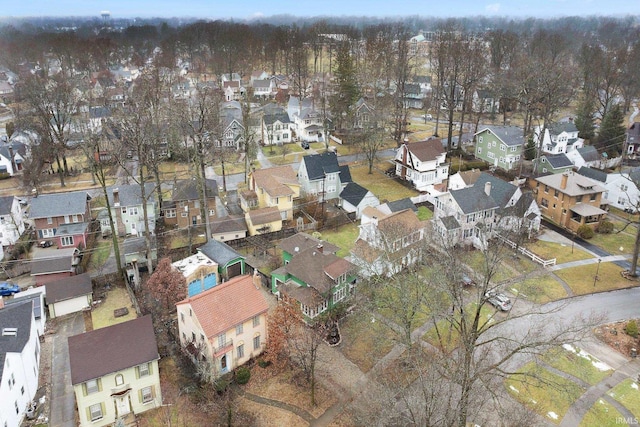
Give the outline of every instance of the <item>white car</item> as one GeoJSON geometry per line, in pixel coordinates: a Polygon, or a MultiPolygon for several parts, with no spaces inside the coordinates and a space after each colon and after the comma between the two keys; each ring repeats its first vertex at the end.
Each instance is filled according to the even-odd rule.
{"type": "Polygon", "coordinates": [[[508,297],[501,293],[490,291],[485,294],[486,299],[487,297],[487,302],[492,305],[496,308],[502,311],[509,311],[512,307],[512,302],[508,297]]]}

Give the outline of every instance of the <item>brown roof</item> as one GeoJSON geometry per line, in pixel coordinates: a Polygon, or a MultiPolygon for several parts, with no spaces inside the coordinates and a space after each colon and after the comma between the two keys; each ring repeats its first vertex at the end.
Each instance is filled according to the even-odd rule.
{"type": "Polygon", "coordinates": [[[89,272],[74,276],[66,277],[62,279],[53,281],[46,284],[46,295],[47,303],[53,303],[74,298],[79,296],[83,296],[92,293],[92,284],[89,272]]]}
{"type": "Polygon", "coordinates": [[[310,248],[293,257],[289,263],[284,267],[288,273],[301,280],[321,293],[325,293],[336,286],[335,278],[350,271],[356,267],[353,264],[331,253],[324,253],[319,251],[315,248],[310,248]]]}
{"type": "Polygon", "coordinates": [[[263,208],[249,211],[248,213],[250,221],[254,226],[257,225],[268,224],[274,222],[281,221],[280,210],[276,207],[266,207],[268,208],[263,208]]]}
{"type": "Polygon", "coordinates": [[[286,282],[278,286],[278,290],[284,294],[303,304],[307,306],[316,306],[324,299],[317,290],[310,287],[299,286],[298,284],[291,282],[286,282]]]}
{"type": "Polygon", "coordinates": [[[359,238],[355,243],[351,251],[352,255],[360,259],[369,263],[373,263],[381,256],[384,251],[378,249],[369,245],[369,243],[359,238]]]}
{"type": "Polygon", "coordinates": [[[246,223],[244,217],[238,216],[231,216],[231,215],[210,222],[211,233],[226,233],[240,231],[247,231],[246,223]]]}
{"type": "Polygon", "coordinates": [[[410,209],[405,210],[393,213],[383,218],[378,220],[378,227],[381,231],[395,233],[398,237],[407,235],[423,227],[422,223],[418,218],[415,212],[410,209]]]}
{"type": "Polygon", "coordinates": [[[208,338],[212,338],[243,322],[267,311],[268,307],[267,303],[259,288],[256,288],[250,275],[238,276],[211,289],[179,302],[175,305],[190,304],[204,332],[208,338]]]}
{"type": "Polygon", "coordinates": [[[306,250],[310,248],[317,247],[320,243],[323,247],[323,252],[328,253],[336,253],[340,248],[332,244],[316,238],[306,233],[297,233],[281,241],[278,247],[284,251],[288,252],[290,254],[295,254],[306,250]]]}
{"type": "Polygon", "coordinates": [[[275,167],[253,171],[251,175],[255,183],[255,188],[262,188],[272,197],[286,196],[295,194],[291,187],[293,185],[298,186],[300,185],[297,179],[296,172],[290,165],[275,167]]]}
{"type": "Polygon", "coordinates": [[[156,340],[151,316],[147,315],[133,320],[98,329],[68,338],[69,354],[72,384],[74,385],[128,368],[159,359],[156,340]]]}
{"type": "Polygon", "coordinates": [[[32,260],[31,267],[31,276],[57,273],[66,272],[73,272],[72,258],[70,255],[69,257],[53,258],[48,258],[36,259],[32,260]]]}
{"type": "Polygon", "coordinates": [[[473,170],[459,172],[461,177],[467,186],[473,185],[478,179],[482,173],[482,171],[478,169],[471,169],[473,170]]]}
{"type": "Polygon", "coordinates": [[[417,157],[421,161],[425,161],[434,160],[440,155],[445,152],[442,143],[440,139],[428,139],[430,140],[416,142],[407,144],[407,147],[411,153],[417,157]]]}

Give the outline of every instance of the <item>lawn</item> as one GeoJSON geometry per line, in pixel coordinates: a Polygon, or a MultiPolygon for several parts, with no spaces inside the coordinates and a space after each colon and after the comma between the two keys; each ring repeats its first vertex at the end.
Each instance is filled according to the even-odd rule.
{"type": "Polygon", "coordinates": [[[382,172],[393,164],[386,162],[378,162],[374,164],[374,168],[372,174],[368,174],[368,165],[365,161],[359,164],[350,166],[350,170],[353,181],[372,192],[382,203],[384,200],[391,201],[398,200],[418,195],[418,192],[401,184],[393,178],[388,176],[382,172]]]}
{"type": "Polygon", "coordinates": [[[565,372],[586,382],[591,385],[595,385],[613,373],[613,369],[596,358],[580,349],[567,344],[560,348],[554,349],[546,353],[542,358],[546,363],[561,371],[565,372]]]}
{"type": "Polygon", "coordinates": [[[531,362],[518,371],[526,375],[514,375],[505,380],[505,385],[512,396],[530,409],[545,417],[554,423],[559,424],[569,408],[583,393],[584,389],[573,382],[546,370],[531,362]]]}
{"type": "Polygon", "coordinates": [[[592,258],[592,255],[584,251],[577,246],[574,246],[540,240],[526,245],[527,249],[528,249],[540,257],[546,260],[556,258],[556,264],[560,264],[590,258],[592,258]]]}
{"type": "MultiPolygon", "coordinates": [[[[245,169],[245,165],[244,161],[240,162],[225,162],[225,175],[237,174],[238,173],[243,173],[245,169]]],[[[218,163],[214,168],[215,173],[220,176],[222,176],[222,166],[218,163]]]]}
{"type": "Polygon", "coordinates": [[[633,250],[633,246],[635,238],[632,234],[625,232],[606,234],[595,233],[594,237],[588,240],[589,242],[603,249],[612,255],[631,254],[633,250]]]}
{"type": "Polygon", "coordinates": [[[300,153],[305,151],[302,147],[294,143],[289,144],[281,145],[274,145],[266,146],[262,148],[263,154],[271,160],[275,157],[276,159],[277,157],[282,158],[283,151],[288,154],[295,153],[300,153]]]}
{"type": "Polygon", "coordinates": [[[137,317],[135,309],[133,306],[126,289],[123,287],[112,287],[108,292],[105,300],[94,308],[91,314],[92,318],[93,328],[97,329],[135,319],[137,317]],[[116,318],[114,315],[114,310],[124,307],[128,308],[129,312],[126,316],[116,318]]]}
{"type": "Polygon", "coordinates": [[[171,234],[169,246],[170,249],[176,249],[188,247],[191,239],[191,246],[197,246],[206,243],[206,234],[201,233],[201,230],[195,227],[191,227],[191,235],[189,236],[189,230],[176,230],[171,234]]]}
{"type": "Polygon", "coordinates": [[[555,271],[555,274],[567,283],[571,288],[575,295],[581,295],[595,292],[619,289],[631,287],[637,285],[637,282],[631,281],[624,278],[620,274],[623,269],[613,263],[607,262],[601,262],[598,270],[598,263],[594,263],[586,266],[579,266],[555,271]],[[598,279],[594,287],[594,280],[597,269],[598,271],[598,279]]]}
{"type": "Polygon", "coordinates": [[[551,301],[557,300],[568,296],[562,285],[549,273],[539,276],[532,277],[510,285],[509,290],[520,297],[536,303],[542,304],[551,301]]]}
{"type": "Polygon", "coordinates": [[[184,179],[191,178],[193,174],[192,170],[194,165],[183,162],[165,161],[160,163],[159,167],[160,175],[163,180],[184,179]]]}
{"type": "Polygon", "coordinates": [[[340,326],[342,341],[338,348],[351,361],[359,367],[362,372],[368,372],[375,364],[379,360],[383,357],[393,348],[394,344],[393,338],[394,333],[381,322],[374,320],[373,316],[369,313],[357,311],[344,319],[340,326]]]}
{"type": "Polygon", "coordinates": [[[433,217],[433,213],[431,210],[424,206],[420,206],[418,209],[417,215],[419,219],[419,220],[423,221],[431,219],[433,217]]]}
{"type": "Polygon", "coordinates": [[[618,385],[608,392],[608,395],[612,397],[623,405],[633,414],[635,418],[640,419],[640,391],[637,383],[631,379],[627,379],[618,384],[618,385]]]}
{"type": "Polygon", "coordinates": [[[338,256],[343,257],[349,255],[350,251],[353,247],[359,235],[359,230],[357,224],[350,223],[340,227],[338,230],[323,230],[320,238],[339,247],[340,249],[337,253],[338,256]]]}
{"type": "MultiPolygon", "coordinates": [[[[437,322],[437,327],[432,327],[423,335],[422,339],[436,347],[440,348],[448,352],[454,350],[458,345],[458,332],[452,328],[450,321],[443,319],[437,322]],[[438,337],[438,333],[440,334],[440,338],[438,337]]],[[[487,304],[486,304],[481,307],[480,314],[481,322],[488,323],[493,322],[493,316],[496,311],[487,304]]],[[[465,312],[470,316],[475,315],[477,306],[476,303],[471,303],[466,306],[465,312]]]]}
{"type": "Polygon", "coordinates": [[[103,240],[97,240],[96,246],[91,250],[91,257],[89,265],[89,269],[95,270],[101,268],[104,264],[108,258],[112,248],[113,244],[111,239],[103,240]]]}
{"type": "MultiPolygon", "coordinates": [[[[490,282],[497,283],[519,276],[521,274],[525,274],[535,269],[535,265],[520,255],[517,260],[505,255],[501,261],[500,265],[494,271],[490,282]]],[[[485,263],[486,262],[484,254],[480,250],[475,250],[464,260],[477,274],[480,279],[485,276],[485,263]]]]}
{"type": "Polygon", "coordinates": [[[600,398],[596,402],[585,415],[580,423],[580,427],[591,427],[595,426],[602,427],[612,427],[621,425],[620,420],[622,418],[622,414],[611,404],[600,398]]]}

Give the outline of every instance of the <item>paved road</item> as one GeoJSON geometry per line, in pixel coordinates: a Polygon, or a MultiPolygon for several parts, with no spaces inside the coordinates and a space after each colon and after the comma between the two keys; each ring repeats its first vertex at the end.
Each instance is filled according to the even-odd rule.
{"type": "Polygon", "coordinates": [[[53,340],[51,379],[52,388],[50,419],[50,427],[70,427],[75,426],[75,416],[76,406],[74,393],[71,383],[69,357],[67,338],[84,332],[84,322],[82,313],[76,313],[60,320],[58,324],[58,330],[53,340]]]}

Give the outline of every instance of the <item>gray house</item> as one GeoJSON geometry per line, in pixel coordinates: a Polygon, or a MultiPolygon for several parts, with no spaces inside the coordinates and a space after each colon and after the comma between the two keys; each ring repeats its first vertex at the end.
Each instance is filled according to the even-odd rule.
{"type": "Polygon", "coordinates": [[[298,170],[298,179],[301,185],[302,193],[321,196],[325,200],[337,199],[344,188],[348,183],[352,181],[348,166],[339,166],[336,153],[332,152],[326,152],[326,153],[304,156],[298,170]]]}

